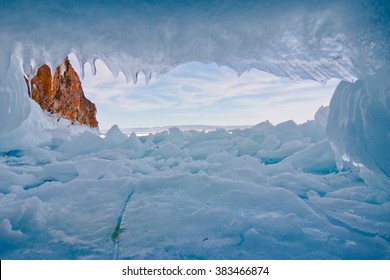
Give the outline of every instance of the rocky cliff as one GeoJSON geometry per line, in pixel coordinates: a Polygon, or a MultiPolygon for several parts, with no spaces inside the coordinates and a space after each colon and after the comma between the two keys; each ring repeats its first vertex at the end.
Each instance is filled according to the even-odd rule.
{"type": "Polygon", "coordinates": [[[66,58],[62,64],[57,67],[54,76],[52,76],[50,66],[44,65],[39,68],[35,77],[31,79],[31,84],[29,90],[29,95],[40,105],[42,109],[56,115],[70,120],[74,123],[84,124],[93,127],[98,127],[98,122],[96,118],[96,108],[94,104],[85,97],[78,74],[74,70],[68,58],[66,58]]]}

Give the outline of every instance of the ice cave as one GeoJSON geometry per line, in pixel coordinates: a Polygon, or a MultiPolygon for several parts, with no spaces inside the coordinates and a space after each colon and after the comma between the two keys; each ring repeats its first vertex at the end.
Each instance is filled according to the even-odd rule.
{"type": "Polygon", "coordinates": [[[119,1],[48,1],[1,1],[0,18],[0,259],[390,259],[390,2],[377,0],[281,1],[145,1],[141,0],[119,1]],[[24,77],[31,79],[41,65],[48,64],[53,70],[70,53],[74,53],[81,65],[89,64],[94,71],[96,59],[103,60],[115,77],[122,72],[129,82],[136,83],[140,72],[144,73],[146,82],[187,62],[215,63],[232,68],[239,75],[253,68],[296,81],[310,79],[323,83],[332,78],[341,79],[327,108],[320,108],[313,120],[299,126],[290,121],[275,125],[260,119],[258,125],[244,130],[201,132],[171,128],[167,131],[143,137],[125,135],[114,125],[103,139],[96,131],[75,125],[68,128],[56,126],[28,96],[24,77]]]}

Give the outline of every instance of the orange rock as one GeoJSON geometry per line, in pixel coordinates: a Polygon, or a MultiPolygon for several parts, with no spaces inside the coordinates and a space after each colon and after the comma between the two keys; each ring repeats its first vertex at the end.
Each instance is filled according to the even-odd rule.
{"type": "Polygon", "coordinates": [[[52,78],[50,67],[46,65],[41,66],[38,70],[36,75],[31,81],[31,98],[35,100],[41,107],[42,109],[61,117],[71,120],[72,122],[91,126],[92,127],[98,127],[98,122],[96,119],[96,108],[94,103],[93,103],[85,97],[78,74],[74,70],[68,58],[66,58],[64,62],[58,66],[53,77],[52,78]]]}
{"type": "Polygon", "coordinates": [[[51,102],[52,98],[52,77],[50,68],[45,64],[38,69],[37,74],[31,81],[31,98],[35,100],[41,107],[44,110],[51,112],[50,107],[51,102]]]}

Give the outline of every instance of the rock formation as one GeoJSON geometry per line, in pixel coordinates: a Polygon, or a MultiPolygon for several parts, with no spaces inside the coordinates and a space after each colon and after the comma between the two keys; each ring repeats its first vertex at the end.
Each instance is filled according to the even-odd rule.
{"type": "Polygon", "coordinates": [[[70,120],[74,123],[84,124],[93,127],[97,127],[98,123],[96,119],[96,108],[94,104],[85,97],[78,74],[74,70],[68,58],[66,58],[62,64],[57,67],[54,76],[52,76],[50,67],[46,65],[43,65],[39,68],[35,77],[31,79],[31,87],[29,87],[29,93],[32,99],[36,101],[41,107],[44,110],[54,114],[59,117],[62,117],[70,120]]]}

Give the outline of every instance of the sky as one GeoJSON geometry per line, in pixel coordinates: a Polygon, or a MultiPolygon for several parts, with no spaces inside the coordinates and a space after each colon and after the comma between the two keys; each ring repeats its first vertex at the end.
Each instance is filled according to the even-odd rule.
{"type": "MultiPolygon", "coordinates": [[[[97,117],[100,129],[107,129],[116,124],[121,128],[127,128],[184,125],[255,125],[268,119],[273,125],[288,120],[293,120],[298,124],[314,118],[314,114],[321,105],[328,105],[331,97],[339,81],[334,79],[328,81],[325,86],[315,81],[302,81],[298,83],[287,79],[283,79],[255,69],[238,76],[236,72],[230,68],[213,64],[204,64],[196,62],[187,63],[179,66],[167,73],[157,77],[153,76],[149,84],[145,84],[144,75],[140,73],[137,84],[127,83],[124,76],[121,72],[115,79],[103,61],[97,60],[96,64],[97,74],[93,76],[89,63],[84,65],[85,76],[82,82],[83,89],[87,98],[94,102],[97,108],[97,117]]],[[[80,65],[72,53],[69,58],[76,71],[80,74],[80,65]]]]}

